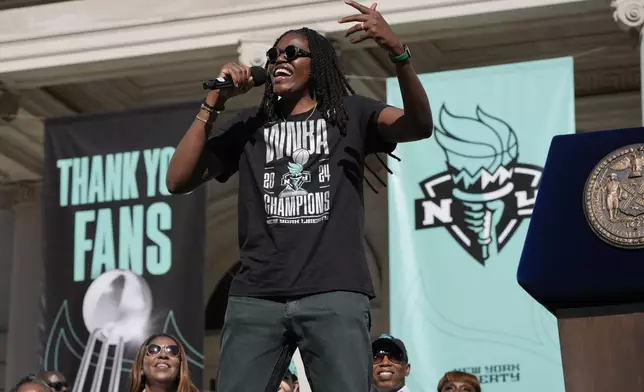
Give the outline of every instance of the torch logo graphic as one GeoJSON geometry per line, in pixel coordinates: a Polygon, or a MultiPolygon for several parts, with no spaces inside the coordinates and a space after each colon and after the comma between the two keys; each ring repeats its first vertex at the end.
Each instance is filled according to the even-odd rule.
{"type": "Polygon", "coordinates": [[[292,157],[293,162],[288,162],[288,172],[283,175],[281,181],[281,185],[285,187],[279,196],[281,198],[295,196],[302,196],[308,194],[306,190],[302,188],[303,185],[311,181],[310,171],[304,171],[304,165],[308,162],[310,155],[308,150],[304,149],[298,149],[293,152],[292,157]]]}
{"type": "Polygon", "coordinates": [[[452,115],[444,104],[440,110],[435,130],[436,141],[445,153],[447,170],[431,177],[420,183],[425,198],[416,200],[416,229],[445,227],[460,244],[481,264],[505,246],[523,219],[531,216],[542,169],[536,166],[518,163],[519,149],[516,134],[508,123],[485,112],[479,105],[474,112],[475,117],[452,115]]]}

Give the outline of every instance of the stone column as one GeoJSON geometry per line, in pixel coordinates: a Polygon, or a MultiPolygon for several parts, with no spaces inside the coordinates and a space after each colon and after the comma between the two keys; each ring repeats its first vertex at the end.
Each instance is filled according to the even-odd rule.
{"type": "MultiPolygon", "coordinates": [[[[635,30],[638,32],[640,41],[640,60],[641,82],[639,83],[644,83],[644,40],[642,36],[642,26],[644,26],[644,0],[613,0],[610,6],[614,8],[613,16],[615,20],[622,29],[629,31],[635,30]]],[[[644,84],[642,84],[641,91],[642,121],[644,124],[644,84]]]]}
{"type": "Polygon", "coordinates": [[[40,369],[40,326],[42,322],[41,300],[44,272],[41,250],[41,221],[40,184],[17,184],[10,186],[9,191],[12,199],[13,221],[13,251],[9,299],[9,324],[7,334],[7,362],[5,382],[5,390],[10,390],[19,378],[31,372],[37,373],[40,369]]]}
{"type": "Polygon", "coordinates": [[[7,352],[6,348],[7,340],[7,334],[9,323],[9,311],[10,299],[9,301],[11,274],[11,269],[13,257],[13,215],[11,198],[5,196],[8,194],[0,188],[0,387],[5,386],[5,380],[7,380],[5,373],[7,362],[7,352]]]}

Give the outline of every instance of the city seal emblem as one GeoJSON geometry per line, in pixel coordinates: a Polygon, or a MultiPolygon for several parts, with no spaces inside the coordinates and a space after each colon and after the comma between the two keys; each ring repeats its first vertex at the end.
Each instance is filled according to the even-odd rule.
{"type": "Polygon", "coordinates": [[[644,144],[633,144],[621,148],[612,152],[603,158],[595,167],[587,180],[584,191],[584,212],[589,223],[594,232],[603,240],[612,245],[623,248],[644,248],[644,144]]]}

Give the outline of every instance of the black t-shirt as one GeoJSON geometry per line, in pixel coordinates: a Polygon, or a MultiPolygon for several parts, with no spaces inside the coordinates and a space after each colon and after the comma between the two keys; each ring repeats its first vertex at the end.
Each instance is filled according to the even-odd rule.
{"type": "Polygon", "coordinates": [[[243,110],[229,123],[221,127],[209,141],[208,146],[223,164],[223,170],[215,179],[224,182],[239,170],[238,218],[241,267],[231,285],[230,295],[247,296],[293,296],[340,290],[359,292],[373,298],[374,294],[364,247],[364,215],[363,192],[364,160],[367,153],[392,152],[396,145],[380,140],[376,121],[385,104],[362,96],[354,95],[343,98],[349,121],[346,128],[346,136],[342,136],[338,128],[327,123],[318,111],[314,110],[274,122],[262,123],[257,119],[258,108],[243,110]]]}

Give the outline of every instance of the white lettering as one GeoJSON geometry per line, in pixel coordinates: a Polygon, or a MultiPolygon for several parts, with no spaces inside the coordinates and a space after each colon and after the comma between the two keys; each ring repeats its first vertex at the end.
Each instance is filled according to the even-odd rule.
{"type": "Polygon", "coordinates": [[[322,119],[317,120],[316,141],[316,147],[315,154],[329,154],[329,150],[327,138],[327,127],[326,122],[322,119]]]}
{"type": "Polygon", "coordinates": [[[330,191],[309,193],[305,195],[286,197],[275,197],[268,194],[264,195],[265,209],[267,215],[272,219],[276,217],[287,218],[293,217],[316,216],[327,214],[330,210],[330,191]]]}
{"type": "Polygon", "coordinates": [[[451,207],[452,199],[442,199],[440,202],[440,206],[436,205],[433,201],[429,200],[422,202],[424,212],[423,221],[423,226],[430,226],[434,224],[436,219],[443,223],[450,223],[454,220],[451,216],[451,207]]]}
{"type": "Polygon", "coordinates": [[[307,150],[310,154],[327,155],[331,152],[328,143],[328,138],[327,125],[325,119],[317,119],[319,120],[306,122],[302,121],[276,124],[269,128],[264,128],[264,139],[266,147],[266,163],[281,159],[285,157],[291,157],[294,151],[301,149],[307,150]]]}
{"type": "Polygon", "coordinates": [[[534,206],[536,200],[537,194],[537,190],[534,191],[534,195],[532,198],[528,198],[527,191],[519,191],[515,192],[515,196],[517,201],[517,208],[520,209],[527,207],[531,207],[534,206]]]}

